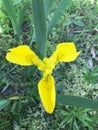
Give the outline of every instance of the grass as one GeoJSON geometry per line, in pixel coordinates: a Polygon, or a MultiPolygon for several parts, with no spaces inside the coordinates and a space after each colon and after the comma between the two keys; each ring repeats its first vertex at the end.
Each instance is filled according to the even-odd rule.
{"type": "MultiPolygon", "coordinates": [[[[55,110],[53,114],[49,115],[44,111],[40,101],[37,89],[37,82],[40,78],[39,74],[36,70],[36,68],[31,68],[33,73],[30,78],[26,75],[25,68],[10,63],[5,60],[5,55],[8,49],[13,46],[13,47],[19,45],[14,39],[12,33],[7,33],[13,30],[11,27],[4,30],[4,33],[0,34],[0,60],[1,58],[0,65],[0,99],[6,99],[12,96],[19,96],[19,100],[13,100],[10,105],[0,111],[0,130],[59,130],[66,130],[64,129],[73,130],[98,130],[98,111],[93,110],[89,109],[78,108],[69,106],[62,106],[64,105],[59,106],[57,105],[55,110]],[[83,119],[82,115],[85,115],[83,119]]],[[[82,1],[74,0],[71,5],[69,9],[64,11],[62,16],[58,23],[52,32],[48,39],[51,42],[47,42],[47,54],[50,56],[55,48],[56,43],[67,41],[75,41],[78,50],[82,50],[82,52],[78,59],[74,62],[70,63],[62,63],[58,65],[54,71],[54,77],[55,75],[57,93],[61,93],[73,95],[78,95],[83,97],[87,97],[95,99],[98,99],[98,91],[97,93],[98,87],[98,42],[97,44],[98,38],[98,1],[96,0],[93,1],[87,0],[82,1]]],[[[20,43],[21,44],[23,43],[22,39],[24,34],[26,33],[22,32],[20,43]]],[[[28,37],[26,41],[30,42],[30,38],[29,33],[26,32],[28,37]]],[[[5,21],[5,28],[10,23],[5,21]]],[[[51,10],[50,18],[53,11],[55,10],[51,10]]],[[[25,29],[25,26],[22,27],[25,29]]],[[[29,19],[24,19],[27,20],[29,19]]],[[[25,38],[24,41],[25,43],[25,38]]]]}

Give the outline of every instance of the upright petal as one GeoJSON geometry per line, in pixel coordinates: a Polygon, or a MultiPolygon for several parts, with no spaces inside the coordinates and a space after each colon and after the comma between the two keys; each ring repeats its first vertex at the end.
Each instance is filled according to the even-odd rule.
{"type": "Polygon", "coordinates": [[[57,54],[57,58],[59,62],[68,62],[73,61],[77,58],[81,51],[78,51],[77,53],[75,45],[73,42],[68,42],[70,43],[62,43],[58,44],[56,50],[57,54]]]}
{"type": "Polygon", "coordinates": [[[50,75],[51,75],[53,70],[54,69],[56,64],[57,64],[57,53],[54,52],[53,55],[48,58],[45,57],[43,60],[43,61],[45,65],[44,69],[42,70],[44,75],[44,76],[47,75],[45,76],[50,75]]]}
{"type": "Polygon", "coordinates": [[[54,80],[53,76],[50,75],[46,77],[43,77],[40,81],[38,85],[39,94],[43,105],[47,113],[52,113],[54,109],[55,105],[56,95],[55,89],[54,80]]]}
{"type": "Polygon", "coordinates": [[[58,63],[57,59],[57,55],[58,56],[56,52],[54,52],[49,58],[49,62],[53,69],[54,69],[56,64],[58,63]]]}

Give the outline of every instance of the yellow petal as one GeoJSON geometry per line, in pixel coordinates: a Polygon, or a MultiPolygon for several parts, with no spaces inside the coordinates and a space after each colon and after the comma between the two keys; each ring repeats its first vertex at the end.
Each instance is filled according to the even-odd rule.
{"type": "Polygon", "coordinates": [[[58,44],[57,49],[56,47],[57,57],[59,62],[68,62],[73,61],[77,58],[81,51],[78,51],[77,53],[75,45],[73,42],[68,42],[70,43],[62,43],[58,44]]]}
{"type": "Polygon", "coordinates": [[[12,49],[9,50],[11,51],[7,53],[6,58],[7,60],[13,63],[25,66],[33,65],[33,64],[39,67],[39,66],[43,67],[44,65],[44,64],[38,57],[30,48],[29,46],[25,45],[21,45],[12,49]]]}
{"type": "Polygon", "coordinates": [[[55,91],[54,79],[52,75],[51,77],[50,75],[46,77],[43,77],[40,81],[38,85],[39,94],[43,105],[47,113],[52,113],[54,109],[55,105],[56,92],[55,91]]]}
{"type": "Polygon", "coordinates": [[[6,58],[7,60],[13,63],[20,64],[18,65],[28,66],[33,64],[33,61],[32,60],[35,55],[33,51],[28,47],[30,46],[24,45],[20,45],[20,46],[10,49],[10,52],[7,53],[6,58]]]}
{"type": "Polygon", "coordinates": [[[47,75],[51,75],[53,70],[54,69],[56,64],[57,64],[57,53],[54,52],[52,56],[48,58],[45,57],[43,60],[43,61],[45,65],[44,69],[42,70],[44,74],[44,76],[47,75]]]}

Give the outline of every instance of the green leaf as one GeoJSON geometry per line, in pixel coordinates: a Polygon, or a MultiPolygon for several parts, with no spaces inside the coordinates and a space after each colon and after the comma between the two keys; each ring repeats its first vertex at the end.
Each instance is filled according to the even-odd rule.
{"type": "MultiPolygon", "coordinates": [[[[55,1],[53,0],[45,0],[44,4],[45,2],[45,16],[47,17],[49,12],[50,12],[51,9],[54,4],[55,1]]],[[[35,42],[35,31],[33,31],[32,36],[30,43],[30,47],[32,48],[32,43],[35,42]]],[[[32,19],[32,21],[33,21],[33,20],[32,19]]]]}
{"type": "Polygon", "coordinates": [[[77,96],[73,96],[60,94],[58,95],[57,96],[57,103],[59,104],[68,105],[80,107],[89,108],[98,109],[98,101],[96,100],[86,98],[82,98],[77,96]]]}
{"type": "Polygon", "coordinates": [[[28,2],[27,0],[20,9],[18,13],[18,26],[20,27],[18,27],[20,30],[23,22],[24,15],[27,9],[30,4],[29,0],[28,2]]]}
{"type": "Polygon", "coordinates": [[[35,33],[36,37],[37,51],[38,56],[39,56],[42,60],[44,56],[45,58],[46,52],[46,22],[45,13],[44,4],[43,0],[32,0],[32,4],[33,14],[34,21],[35,33]]]}
{"type": "MultiPolygon", "coordinates": [[[[24,15],[29,4],[29,1],[26,1],[26,2],[22,4],[21,8],[17,9],[19,10],[17,12],[16,9],[14,5],[15,3],[14,4],[15,0],[14,2],[11,0],[5,0],[3,1],[5,8],[5,9],[9,17],[12,24],[15,36],[17,41],[19,40],[20,33],[23,20],[24,15]]],[[[17,3],[18,4],[20,4],[21,0],[18,0],[17,3]]]]}
{"type": "Polygon", "coordinates": [[[5,8],[6,11],[12,23],[12,24],[14,31],[15,35],[17,32],[17,24],[16,13],[12,0],[3,0],[3,1],[5,8]]]}
{"type": "Polygon", "coordinates": [[[84,75],[86,79],[87,80],[91,83],[98,83],[98,67],[94,67],[91,71],[86,67],[84,69],[84,75]]]}
{"type": "Polygon", "coordinates": [[[80,20],[75,20],[73,23],[76,25],[81,26],[79,27],[84,27],[84,23],[80,20]]]}
{"type": "Polygon", "coordinates": [[[3,32],[1,22],[0,25],[0,33],[2,33],[3,32]]]}
{"type": "Polygon", "coordinates": [[[69,20],[65,22],[64,25],[64,26],[68,26],[72,24],[72,22],[73,21],[69,20]]]}
{"type": "Polygon", "coordinates": [[[0,100],[0,110],[1,110],[7,106],[8,104],[9,106],[10,101],[8,100],[0,100]]]}
{"type": "Polygon", "coordinates": [[[12,4],[16,5],[21,3],[23,1],[21,0],[16,0],[12,2],[14,3],[12,4]]]}
{"type": "Polygon", "coordinates": [[[77,123],[76,119],[74,119],[73,126],[73,130],[79,130],[79,125],[77,123]]]}
{"type": "Polygon", "coordinates": [[[71,0],[62,0],[58,8],[55,12],[48,26],[47,35],[49,35],[52,29],[56,24],[58,19],[61,17],[62,11],[68,7],[71,2],[71,0]]]}
{"type": "Polygon", "coordinates": [[[56,0],[45,0],[45,10],[46,18],[53,5],[55,1],[56,0]]]}

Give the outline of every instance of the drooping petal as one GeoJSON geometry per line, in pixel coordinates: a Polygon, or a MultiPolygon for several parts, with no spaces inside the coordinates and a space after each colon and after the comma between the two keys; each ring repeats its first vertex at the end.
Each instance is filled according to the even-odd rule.
{"type": "Polygon", "coordinates": [[[57,54],[57,58],[59,62],[69,62],[73,61],[77,58],[81,51],[78,51],[77,53],[75,45],[73,42],[68,42],[70,43],[62,43],[58,44],[56,50],[57,54]]]}
{"type": "Polygon", "coordinates": [[[43,105],[47,113],[52,113],[54,109],[55,105],[56,95],[55,89],[54,80],[53,76],[49,75],[50,76],[44,77],[42,78],[38,84],[38,88],[40,97],[43,105]]]}
{"type": "Polygon", "coordinates": [[[29,46],[25,45],[20,45],[20,46],[10,49],[10,52],[7,53],[6,58],[7,60],[13,63],[20,64],[18,65],[28,66],[33,64],[33,61],[32,60],[35,55],[33,51],[31,50],[30,50],[29,46]]]}
{"type": "Polygon", "coordinates": [[[43,66],[44,64],[32,50],[31,50],[29,46],[25,45],[20,45],[20,46],[10,49],[10,52],[7,53],[6,58],[7,60],[13,63],[18,64],[24,66],[26,66],[33,65],[33,64],[37,66],[43,66]]]}

